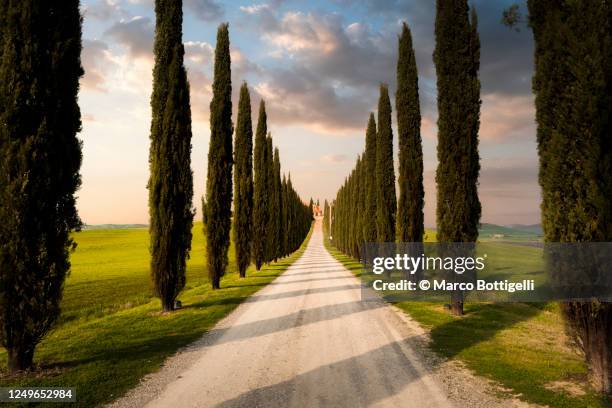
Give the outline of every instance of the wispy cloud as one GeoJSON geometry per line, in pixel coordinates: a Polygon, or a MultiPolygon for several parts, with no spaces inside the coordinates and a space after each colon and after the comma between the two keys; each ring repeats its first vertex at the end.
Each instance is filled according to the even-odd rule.
{"type": "Polygon", "coordinates": [[[116,41],[119,44],[126,47],[132,57],[137,58],[146,58],[151,59],[153,54],[154,24],[148,17],[137,16],[127,20],[123,20],[114,24],[107,30],[105,34],[116,41]]]}
{"type": "Polygon", "coordinates": [[[81,80],[81,84],[84,88],[99,91],[106,91],[105,83],[108,75],[115,66],[108,46],[105,42],[97,40],[91,40],[85,39],[83,42],[82,62],[85,73],[81,80]]]}
{"type": "Polygon", "coordinates": [[[224,10],[223,6],[216,1],[212,0],[184,0],[185,7],[186,7],[199,19],[203,21],[210,22],[219,21],[224,15],[224,10]]]}

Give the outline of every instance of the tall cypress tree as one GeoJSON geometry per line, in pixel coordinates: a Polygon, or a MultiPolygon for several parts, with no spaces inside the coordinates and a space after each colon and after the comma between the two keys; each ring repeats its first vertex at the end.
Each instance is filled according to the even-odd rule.
{"type": "Polygon", "coordinates": [[[288,173],[287,182],[287,194],[288,206],[287,223],[288,227],[287,231],[288,237],[288,251],[289,253],[293,252],[296,235],[298,233],[297,231],[295,211],[293,199],[293,188],[291,179],[291,175],[292,174],[288,173]]]}
{"type": "MultiPolygon", "coordinates": [[[[437,192],[437,239],[441,242],[464,242],[473,243],[477,240],[481,209],[477,191],[479,168],[478,139],[480,108],[480,84],[478,76],[480,47],[475,13],[472,9],[472,22],[468,14],[469,9],[466,0],[438,0],[435,28],[436,43],[434,57],[437,75],[438,105],[438,165],[436,174],[437,192]]],[[[463,314],[463,297],[461,293],[453,293],[452,312],[458,315],[463,314]]]]}
{"type": "Polygon", "coordinates": [[[420,115],[417,68],[410,30],[404,22],[399,40],[399,55],[397,67],[397,82],[396,101],[399,153],[399,198],[397,218],[397,239],[401,242],[421,242],[424,234],[424,217],[423,213],[424,199],[423,174],[423,157],[420,130],[420,115]]]}
{"type": "Polygon", "coordinates": [[[282,237],[282,195],[281,170],[279,149],[275,147],[273,165],[274,173],[273,177],[274,191],[273,195],[275,200],[274,206],[275,212],[271,218],[275,218],[275,229],[274,233],[275,237],[274,260],[276,261],[283,256],[282,251],[283,240],[282,237]]]}
{"type": "MultiPolygon", "coordinates": [[[[612,150],[610,121],[612,106],[612,97],[610,64],[612,51],[610,12],[612,7],[609,1],[578,0],[574,1],[529,0],[529,23],[533,31],[535,42],[535,74],[533,80],[533,88],[536,98],[537,141],[540,163],[539,182],[542,188],[542,224],[546,242],[609,242],[612,238],[612,150]]],[[[589,370],[589,380],[598,391],[612,393],[612,303],[595,299],[589,302],[568,302],[560,304],[569,336],[582,348],[589,370]]]]}
{"type": "Polygon", "coordinates": [[[266,139],[267,131],[267,118],[264,101],[262,100],[259,107],[259,113],[255,139],[254,158],[254,190],[253,213],[253,239],[252,244],[253,258],[258,271],[265,261],[267,222],[267,214],[269,203],[269,197],[267,193],[267,176],[266,159],[267,143],[266,139]]]}
{"type": "Polygon", "coordinates": [[[267,224],[266,231],[266,258],[265,256],[266,263],[270,263],[274,259],[277,240],[276,234],[277,214],[277,200],[275,195],[274,166],[273,139],[269,132],[266,141],[266,148],[265,163],[267,174],[266,179],[267,183],[266,188],[266,193],[269,198],[269,204],[266,213],[267,224]]]}
{"type": "Polygon", "coordinates": [[[246,277],[246,270],[250,263],[251,257],[252,223],[253,195],[253,135],[251,117],[251,109],[250,98],[247,84],[243,83],[240,92],[235,139],[234,166],[234,227],[233,231],[236,254],[236,261],[240,277],[246,277]]]}
{"type": "Polygon", "coordinates": [[[391,108],[387,85],[380,85],[380,95],[378,107],[378,129],[376,143],[376,181],[377,187],[376,214],[377,236],[378,242],[395,242],[395,221],[397,208],[395,186],[395,177],[393,159],[393,142],[391,108]]]}
{"type": "Polygon", "coordinates": [[[286,176],[283,174],[281,186],[281,241],[282,257],[286,256],[289,252],[288,241],[288,213],[289,211],[288,204],[287,183],[286,176]]]}
{"type": "Polygon", "coordinates": [[[376,216],[377,198],[376,167],[376,144],[377,132],[374,114],[370,113],[366,132],[365,155],[366,168],[365,195],[366,195],[363,233],[365,242],[375,242],[377,238],[376,216]]]}
{"type": "Polygon", "coordinates": [[[176,298],[185,285],[186,262],[191,246],[193,215],[192,205],[193,187],[191,165],[191,117],[188,81],[183,63],[184,51],[182,40],[182,1],[174,2],[166,0],[157,0],[155,4],[156,26],[154,51],[155,57],[155,65],[153,73],[153,90],[151,98],[152,120],[151,124],[149,162],[150,163],[149,196],[151,271],[155,293],[160,298],[164,312],[173,310],[176,298]]]}
{"type": "Polygon", "coordinates": [[[83,73],[80,60],[81,46],[81,19],[78,0],[52,0],[46,1],[21,0],[3,2],[0,6],[0,187],[0,314],[0,340],[8,353],[8,368],[11,373],[32,368],[35,348],[53,326],[59,315],[64,281],[70,267],[69,251],[75,245],[70,236],[72,231],[80,228],[81,224],[75,205],[75,193],[80,184],[81,144],[76,135],[81,129],[81,117],[77,99],[80,78],[83,73]]]}
{"type": "Polygon", "coordinates": [[[356,199],[358,202],[358,206],[359,220],[358,218],[359,227],[356,232],[358,241],[360,246],[367,242],[364,235],[366,219],[366,210],[367,202],[366,191],[367,169],[367,164],[365,154],[364,152],[361,156],[361,163],[359,167],[358,184],[358,196],[356,199]]]}
{"type": "Polygon", "coordinates": [[[210,106],[210,125],[211,133],[208,158],[207,197],[207,261],[210,278],[213,290],[220,288],[220,279],[225,273],[228,262],[228,252],[230,241],[232,189],[232,137],[233,129],[231,116],[232,112],[231,89],[231,68],[229,42],[228,24],[222,24],[218,27],[214,69],[213,90],[213,96],[210,106]]]}

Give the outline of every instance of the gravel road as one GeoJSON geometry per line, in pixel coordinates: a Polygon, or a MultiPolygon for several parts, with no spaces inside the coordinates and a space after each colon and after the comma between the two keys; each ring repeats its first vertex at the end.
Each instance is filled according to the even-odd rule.
{"type": "Polygon", "coordinates": [[[110,406],[117,407],[352,407],[372,406],[383,407],[486,407],[523,405],[515,401],[500,401],[483,390],[490,384],[471,375],[461,367],[440,361],[426,351],[426,334],[413,322],[395,308],[380,301],[362,301],[359,281],[324,249],[320,218],[318,219],[307,249],[301,258],[276,280],[250,298],[200,340],[168,360],[160,371],[145,378],[139,386],[110,406]]]}

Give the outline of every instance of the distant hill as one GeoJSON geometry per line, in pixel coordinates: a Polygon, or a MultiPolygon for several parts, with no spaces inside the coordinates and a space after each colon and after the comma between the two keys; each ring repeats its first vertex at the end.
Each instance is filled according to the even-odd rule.
{"type": "MultiPolygon", "coordinates": [[[[543,235],[541,226],[538,224],[529,225],[517,224],[506,226],[486,223],[482,223],[479,232],[479,240],[519,241],[541,241],[543,235]]],[[[435,242],[436,238],[436,229],[428,227],[426,230],[424,240],[427,242],[435,242]]]]}
{"type": "Polygon", "coordinates": [[[509,227],[518,230],[525,231],[540,235],[544,235],[543,234],[542,226],[539,224],[532,224],[528,225],[522,224],[511,224],[513,225],[509,225],[509,227]]]}
{"type": "Polygon", "coordinates": [[[482,239],[516,240],[526,240],[531,241],[540,239],[542,234],[541,227],[538,225],[519,225],[505,226],[483,223],[479,231],[479,238],[482,239]]]}
{"type": "Polygon", "coordinates": [[[82,230],[92,230],[113,229],[123,229],[144,228],[148,228],[148,225],[144,224],[99,224],[95,225],[85,225],[82,230]]]}

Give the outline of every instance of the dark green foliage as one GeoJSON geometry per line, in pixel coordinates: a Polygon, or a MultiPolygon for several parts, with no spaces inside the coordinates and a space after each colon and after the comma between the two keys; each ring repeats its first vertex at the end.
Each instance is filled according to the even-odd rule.
{"type": "MultiPolygon", "coordinates": [[[[610,18],[611,6],[609,1],[579,0],[575,1],[529,0],[529,23],[533,31],[535,42],[535,74],[533,80],[533,89],[536,96],[537,141],[540,163],[539,181],[542,188],[542,223],[546,242],[589,242],[610,241],[612,237],[612,149],[610,122],[612,106],[612,90],[610,86],[612,53],[610,18]]],[[[569,335],[583,351],[589,368],[589,380],[598,391],[612,393],[612,304],[596,300],[592,302],[573,302],[561,304],[569,335]]]]}
{"type": "Polygon", "coordinates": [[[80,185],[81,144],[76,135],[81,130],[81,117],[77,99],[80,78],[83,73],[80,60],[81,46],[81,19],[78,0],[11,0],[0,3],[0,125],[0,228],[0,340],[8,353],[8,368],[11,373],[31,368],[36,346],[53,326],[59,316],[63,285],[70,267],[69,252],[74,244],[70,237],[71,232],[82,225],[75,206],[75,193],[80,185]]]}
{"type": "Polygon", "coordinates": [[[236,260],[239,273],[241,277],[245,277],[247,268],[250,264],[251,256],[252,224],[253,198],[253,136],[250,98],[247,84],[245,82],[241,88],[239,101],[235,139],[234,164],[234,227],[233,232],[236,251],[236,260]]]}
{"type": "Polygon", "coordinates": [[[283,223],[282,191],[280,156],[278,148],[274,148],[273,169],[273,195],[274,201],[272,209],[274,216],[270,218],[274,218],[274,244],[273,248],[274,252],[274,261],[276,261],[284,255],[283,252],[282,221],[283,223]]]}
{"type": "Polygon", "coordinates": [[[266,251],[267,229],[269,203],[268,184],[268,171],[266,166],[267,146],[267,118],[263,99],[260,103],[258,120],[255,139],[254,158],[254,190],[253,213],[253,228],[252,255],[258,271],[266,260],[266,251]]]}
{"type": "Polygon", "coordinates": [[[293,188],[290,173],[287,180],[286,200],[287,216],[287,228],[285,231],[287,243],[287,253],[291,253],[300,247],[301,244],[308,234],[313,220],[312,213],[312,208],[305,204],[293,188]]]}
{"type": "Polygon", "coordinates": [[[280,155],[278,149],[273,149],[272,136],[266,136],[267,128],[267,119],[263,100],[260,105],[259,116],[256,134],[254,159],[255,165],[253,223],[253,257],[257,270],[263,265],[284,256],[288,255],[298,249],[309,232],[312,219],[312,210],[303,204],[299,196],[292,187],[290,175],[287,180],[284,175],[281,182],[280,155]]]}
{"type": "MultiPolygon", "coordinates": [[[[324,218],[324,227],[327,234],[332,236],[332,242],[339,250],[356,258],[361,257],[361,249],[363,242],[377,242],[377,215],[381,190],[377,188],[377,140],[376,123],[373,114],[370,114],[366,136],[366,147],[364,153],[358,157],[355,167],[338,192],[335,200],[330,205],[325,201],[324,218]]],[[[387,116],[383,121],[389,125],[384,134],[388,137],[392,137],[390,126],[390,105],[382,110],[387,116]]],[[[391,172],[390,177],[394,180],[392,153],[387,150],[392,149],[391,140],[386,140],[385,152],[390,155],[391,172]]],[[[393,196],[392,206],[395,206],[395,191],[393,182],[393,190],[389,190],[385,184],[386,195],[390,191],[393,196]]],[[[389,166],[381,166],[384,175],[388,177],[389,166]]],[[[387,95],[386,102],[390,102],[387,95]]]]}
{"type": "Polygon", "coordinates": [[[364,233],[365,229],[366,215],[366,209],[367,199],[366,192],[367,164],[365,160],[365,152],[360,157],[356,167],[357,175],[356,197],[355,197],[357,209],[357,220],[356,218],[357,227],[355,233],[357,241],[359,245],[358,252],[362,244],[366,242],[364,233]]]}
{"type": "Polygon", "coordinates": [[[160,298],[163,310],[173,311],[176,298],[185,285],[185,275],[186,263],[191,247],[193,212],[192,206],[193,184],[191,166],[191,116],[189,94],[189,86],[183,62],[184,52],[182,41],[182,2],[175,2],[156,0],[155,64],[153,75],[153,90],[151,98],[152,120],[151,124],[149,161],[150,167],[150,176],[148,184],[149,196],[151,271],[156,296],[160,298]]]}
{"type": "Polygon", "coordinates": [[[353,219],[351,237],[351,243],[352,253],[355,258],[359,258],[361,254],[360,252],[363,242],[363,217],[365,204],[362,199],[362,179],[364,174],[363,169],[364,162],[359,155],[354,172],[354,180],[351,187],[352,195],[353,199],[351,205],[353,208],[352,212],[353,212],[355,218],[353,219]]]}
{"type": "Polygon", "coordinates": [[[411,34],[408,26],[404,22],[399,40],[399,55],[397,67],[397,81],[396,102],[399,154],[399,196],[396,233],[398,242],[421,242],[424,234],[424,217],[423,213],[424,199],[423,174],[423,157],[420,130],[420,124],[421,120],[419,102],[417,67],[412,42],[411,34]]]}
{"type": "Polygon", "coordinates": [[[207,201],[206,209],[207,213],[207,261],[210,279],[213,289],[218,289],[220,285],[220,279],[224,275],[228,262],[228,252],[230,240],[232,189],[232,137],[233,129],[231,117],[232,113],[231,88],[231,70],[228,25],[224,23],[218,27],[213,82],[213,96],[210,106],[210,125],[211,133],[208,158],[208,170],[206,191],[207,201]]]}
{"type": "MultiPolygon", "coordinates": [[[[469,9],[466,0],[438,0],[435,28],[436,43],[434,57],[437,75],[438,105],[438,166],[436,174],[437,192],[437,239],[441,242],[473,242],[477,240],[481,209],[477,190],[479,169],[478,138],[480,110],[480,84],[478,75],[480,54],[480,45],[475,11],[472,9],[471,22],[468,15],[469,9]]],[[[454,292],[451,296],[452,314],[463,315],[463,292],[454,292]]]]}
{"type": "Polygon", "coordinates": [[[281,186],[281,212],[280,216],[281,220],[281,235],[280,233],[281,241],[281,256],[283,257],[289,255],[288,246],[288,202],[287,181],[285,175],[283,175],[281,186]]]}
{"type": "Polygon", "coordinates": [[[365,163],[365,208],[363,224],[363,230],[364,242],[375,242],[377,238],[376,221],[377,186],[376,181],[376,134],[377,134],[375,117],[373,113],[370,113],[366,133],[366,137],[364,157],[365,163]]]}
{"type": "Polygon", "coordinates": [[[266,226],[265,262],[270,263],[274,258],[276,250],[276,240],[277,210],[276,206],[277,200],[275,194],[273,151],[273,141],[270,133],[269,132],[266,141],[265,163],[266,173],[267,171],[266,180],[267,184],[266,189],[266,193],[268,197],[267,219],[266,226]]]}
{"type": "MultiPolygon", "coordinates": [[[[366,156],[359,156],[355,167],[338,192],[336,199],[333,204],[331,228],[331,233],[334,245],[343,252],[355,258],[361,257],[361,247],[363,243],[363,228],[365,203],[362,202],[365,197],[364,190],[366,184],[363,179],[366,174],[366,162],[362,158],[366,156]]],[[[325,222],[329,220],[329,206],[326,205],[324,218],[325,222]]]]}
{"type": "Polygon", "coordinates": [[[376,147],[376,185],[377,189],[376,202],[376,216],[377,238],[377,242],[395,242],[395,221],[397,208],[395,186],[395,177],[393,159],[393,142],[391,110],[391,106],[387,86],[383,84],[380,88],[380,95],[378,107],[378,127],[376,147]]]}
{"type": "Polygon", "coordinates": [[[478,228],[481,212],[481,206],[478,198],[477,187],[479,170],[478,137],[480,109],[479,54],[480,49],[475,14],[470,23],[467,0],[456,0],[448,1],[438,0],[435,31],[436,43],[434,54],[437,76],[438,102],[438,166],[436,174],[437,192],[437,240],[443,242],[475,242],[478,236],[478,228]]]}
{"type": "Polygon", "coordinates": [[[521,23],[524,23],[525,21],[519,6],[518,4],[512,4],[502,12],[501,23],[507,27],[515,29],[515,31],[519,32],[521,23]]]}

